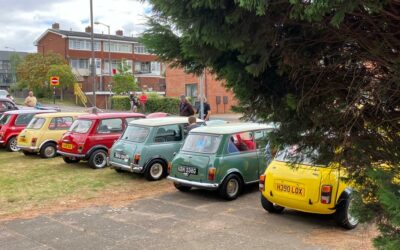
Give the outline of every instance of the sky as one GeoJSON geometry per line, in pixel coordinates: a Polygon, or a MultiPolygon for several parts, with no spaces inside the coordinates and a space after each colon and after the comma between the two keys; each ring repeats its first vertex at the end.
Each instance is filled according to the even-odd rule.
{"type": "MultiPolygon", "coordinates": [[[[11,50],[30,52],[36,52],[34,41],[54,23],[59,23],[62,30],[84,31],[86,27],[90,25],[90,0],[0,0],[0,50],[11,50]],[[10,47],[10,49],[4,47],[10,47]]],[[[145,27],[145,17],[151,13],[151,8],[149,4],[138,0],[93,0],[93,11],[94,21],[98,21],[110,25],[111,34],[115,34],[116,30],[122,29],[125,35],[137,35],[144,31],[145,27]]],[[[95,25],[94,32],[108,34],[108,29],[103,26],[95,25]]]]}

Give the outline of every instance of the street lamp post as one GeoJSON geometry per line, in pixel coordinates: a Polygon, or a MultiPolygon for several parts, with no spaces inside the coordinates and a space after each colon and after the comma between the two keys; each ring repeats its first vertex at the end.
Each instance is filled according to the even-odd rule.
{"type": "Polygon", "coordinates": [[[96,21],[95,24],[98,25],[102,25],[106,27],[107,27],[108,31],[108,57],[109,75],[110,79],[108,85],[110,93],[111,96],[111,89],[112,83],[111,85],[112,71],[111,53],[111,38],[110,29],[110,25],[105,24],[98,21],[96,21]]]}
{"type": "Polygon", "coordinates": [[[94,42],[94,36],[93,17],[93,2],[94,1],[90,0],[90,13],[91,31],[91,45],[92,61],[91,70],[92,70],[91,74],[93,78],[93,91],[94,107],[97,107],[96,98],[96,68],[95,61],[94,42]]]}

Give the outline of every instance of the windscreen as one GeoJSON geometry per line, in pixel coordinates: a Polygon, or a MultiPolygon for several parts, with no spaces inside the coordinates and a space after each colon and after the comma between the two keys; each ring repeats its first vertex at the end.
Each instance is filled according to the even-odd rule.
{"type": "Polygon", "coordinates": [[[38,118],[34,117],[29,124],[28,123],[27,129],[38,129],[42,128],[43,124],[45,123],[45,119],[43,118],[38,118]]]}
{"type": "Polygon", "coordinates": [[[132,126],[128,126],[124,132],[121,138],[121,139],[134,142],[143,142],[147,137],[149,133],[150,129],[146,127],[132,126]]]}
{"type": "Polygon", "coordinates": [[[0,119],[0,125],[6,125],[9,121],[11,117],[11,115],[7,115],[5,114],[1,116],[0,119]]]}
{"type": "Polygon", "coordinates": [[[90,120],[79,119],[74,121],[69,130],[69,132],[82,133],[87,133],[91,127],[92,125],[92,121],[90,120]]]}
{"type": "Polygon", "coordinates": [[[195,134],[194,134],[190,134],[186,139],[184,144],[182,148],[182,151],[194,152],[199,153],[206,153],[211,154],[215,153],[218,149],[221,142],[222,136],[218,135],[195,134]]]}

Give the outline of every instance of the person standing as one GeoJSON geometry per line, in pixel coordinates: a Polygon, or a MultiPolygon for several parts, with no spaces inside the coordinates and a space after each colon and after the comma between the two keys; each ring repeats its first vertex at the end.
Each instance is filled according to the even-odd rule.
{"type": "MultiPolygon", "coordinates": [[[[203,120],[206,121],[208,121],[210,117],[211,113],[210,105],[208,104],[207,99],[206,97],[203,97],[203,105],[204,109],[203,107],[204,116],[203,120]]],[[[200,103],[197,111],[197,112],[199,115],[199,119],[202,119],[201,114],[201,105],[200,103]]]]}
{"type": "Polygon", "coordinates": [[[28,95],[25,99],[24,104],[29,107],[35,107],[37,104],[37,100],[35,96],[33,95],[33,91],[29,91],[28,95]]]}
{"type": "Polygon", "coordinates": [[[148,98],[144,91],[143,91],[139,98],[140,103],[141,107],[142,113],[145,113],[146,111],[146,105],[148,98]]]}
{"type": "Polygon", "coordinates": [[[137,112],[137,109],[139,105],[139,102],[135,92],[131,92],[130,96],[129,96],[131,104],[131,111],[136,112],[137,112]]]}
{"type": "Polygon", "coordinates": [[[187,100],[185,95],[181,95],[180,100],[181,98],[181,101],[179,107],[180,116],[186,116],[188,117],[194,115],[194,110],[191,104],[187,100]]]}

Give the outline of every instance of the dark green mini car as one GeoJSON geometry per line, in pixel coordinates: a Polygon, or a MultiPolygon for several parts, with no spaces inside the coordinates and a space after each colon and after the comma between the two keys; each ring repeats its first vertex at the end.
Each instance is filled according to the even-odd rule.
{"type": "Polygon", "coordinates": [[[175,156],[170,166],[168,179],[174,182],[175,187],[181,191],[187,191],[194,187],[218,190],[221,196],[228,200],[236,199],[242,190],[245,184],[258,182],[260,174],[264,172],[266,165],[265,149],[267,145],[267,135],[274,127],[270,125],[251,123],[236,123],[196,128],[191,131],[179,153],[175,156]]]}

